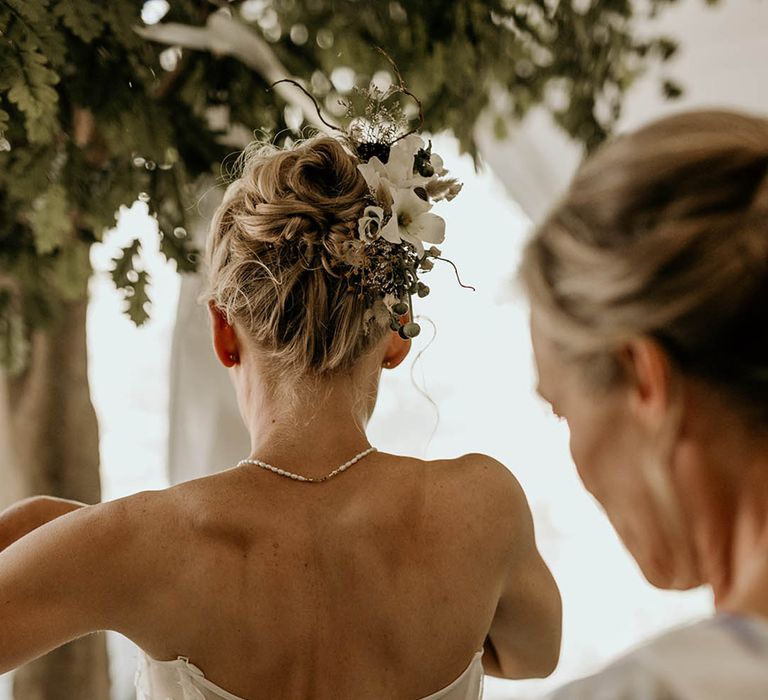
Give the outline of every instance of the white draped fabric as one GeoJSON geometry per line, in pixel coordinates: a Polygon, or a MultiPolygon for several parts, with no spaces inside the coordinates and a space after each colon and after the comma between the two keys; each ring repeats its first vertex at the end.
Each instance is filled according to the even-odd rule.
{"type": "MultiPolygon", "coordinates": [[[[714,7],[708,7],[703,0],[681,0],[677,5],[663,12],[646,30],[653,35],[666,34],[679,43],[679,52],[668,64],[650,71],[638,81],[627,94],[619,127],[620,131],[633,129],[648,121],[676,111],[694,108],[726,108],[768,114],[768,82],[765,71],[768,60],[768,4],[759,0],[724,0],[714,7]],[[673,101],[663,100],[660,80],[669,76],[684,87],[683,97],[673,101]]],[[[534,222],[539,221],[566,186],[581,157],[581,150],[561,132],[543,109],[534,109],[522,124],[503,143],[496,140],[489,125],[481,122],[477,134],[483,158],[504,184],[510,195],[534,222]]]]}
{"type": "MultiPolygon", "coordinates": [[[[172,343],[170,374],[168,463],[168,480],[173,484],[199,477],[233,466],[241,459],[248,456],[250,449],[249,437],[241,421],[233,390],[225,369],[216,359],[212,349],[208,309],[197,301],[204,288],[201,276],[183,275],[181,281],[177,317],[172,343]]],[[[189,232],[198,247],[203,250],[211,214],[221,200],[221,192],[211,185],[200,198],[196,221],[189,232]]]]}

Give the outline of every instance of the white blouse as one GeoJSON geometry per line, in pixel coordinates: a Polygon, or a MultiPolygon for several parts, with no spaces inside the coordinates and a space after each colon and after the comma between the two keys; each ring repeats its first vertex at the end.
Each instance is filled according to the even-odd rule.
{"type": "Polygon", "coordinates": [[[668,632],[628,654],[599,673],[567,685],[550,695],[548,700],[768,700],[768,620],[729,614],[718,614],[713,618],[668,632]]]}

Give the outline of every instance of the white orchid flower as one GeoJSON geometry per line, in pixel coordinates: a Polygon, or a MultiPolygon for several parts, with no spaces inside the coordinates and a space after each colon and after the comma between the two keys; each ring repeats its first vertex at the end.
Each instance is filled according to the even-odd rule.
{"type": "Polygon", "coordinates": [[[358,233],[361,240],[367,243],[371,242],[378,238],[383,224],[384,216],[384,209],[379,206],[370,205],[365,208],[363,215],[358,221],[358,233]]]}
{"type": "Polygon", "coordinates": [[[431,204],[420,197],[410,188],[398,188],[391,191],[392,201],[391,210],[392,214],[388,222],[380,231],[380,236],[394,245],[404,240],[414,246],[420,256],[424,254],[424,243],[440,244],[445,238],[445,221],[440,217],[430,212],[431,204]]]}
{"type": "Polygon", "coordinates": [[[363,176],[370,190],[378,200],[380,197],[380,190],[388,188],[392,183],[388,180],[386,166],[376,155],[364,163],[357,164],[357,168],[363,176]]]}
{"type": "Polygon", "coordinates": [[[434,171],[435,175],[441,177],[447,174],[448,171],[445,168],[443,159],[438,155],[432,152],[430,159],[430,163],[434,171]]]}
{"type": "Polygon", "coordinates": [[[394,144],[390,150],[389,159],[386,165],[388,179],[397,187],[403,188],[422,184],[427,179],[414,172],[414,160],[417,153],[426,146],[424,140],[416,134],[410,134],[394,144]]]}
{"type": "Polygon", "coordinates": [[[423,185],[429,179],[413,172],[414,162],[415,157],[419,150],[425,147],[425,141],[416,134],[411,134],[392,145],[387,163],[383,163],[377,156],[372,157],[365,163],[358,164],[358,168],[372,192],[378,194],[382,187],[403,188],[423,185]]]}

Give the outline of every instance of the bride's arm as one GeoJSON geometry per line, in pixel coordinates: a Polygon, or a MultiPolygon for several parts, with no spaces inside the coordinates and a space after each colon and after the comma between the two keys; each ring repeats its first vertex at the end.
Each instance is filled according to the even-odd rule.
{"type": "Polygon", "coordinates": [[[34,496],[20,501],[0,512],[0,551],[4,550],[14,542],[42,525],[69,512],[82,508],[85,504],[65,499],[48,496],[34,496]]]}
{"type": "Polygon", "coordinates": [[[114,628],[122,613],[133,604],[141,568],[131,564],[137,560],[138,539],[123,500],[80,508],[39,527],[0,553],[0,674],[8,671],[76,638],[95,631],[114,628]]]}
{"type": "Polygon", "coordinates": [[[536,547],[532,517],[524,492],[515,478],[504,466],[492,460],[502,470],[501,477],[495,485],[494,507],[498,529],[504,532],[508,543],[506,574],[500,597],[490,629],[485,641],[483,663],[486,673],[497,677],[518,679],[547,676],[556,668],[560,653],[562,609],[559,590],[552,575],[536,547]]]}
{"type": "Polygon", "coordinates": [[[561,639],[561,598],[553,577],[533,544],[524,556],[527,563],[521,563],[515,574],[511,576],[503,592],[492,624],[484,645],[483,665],[487,674],[503,678],[518,679],[549,676],[558,664],[561,639]]]}

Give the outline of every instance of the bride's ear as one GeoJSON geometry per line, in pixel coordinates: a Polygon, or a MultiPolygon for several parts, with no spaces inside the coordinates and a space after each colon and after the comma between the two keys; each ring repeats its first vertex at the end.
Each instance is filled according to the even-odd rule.
{"type": "Polygon", "coordinates": [[[225,367],[229,368],[239,363],[240,359],[239,345],[234,327],[229,324],[225,314],[214,305],[213,301],[209,301],[208,307],[211,320],[213,345],[216,356],[225,367]]]}
{"type": "Polygon", "coordinates": [[[391,331],[388,335],[386,342],[385,352],[382,361],[382,367],[389,369],[393,369],[401,363],[409,353],[411,346],[411,340],[402,338],[397,331],[391,331]]]}

